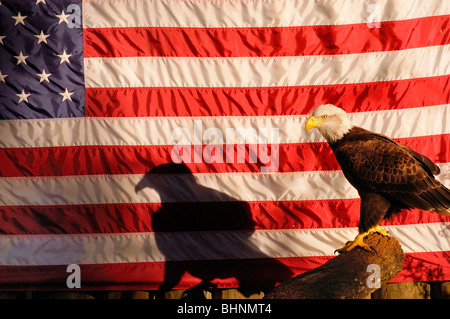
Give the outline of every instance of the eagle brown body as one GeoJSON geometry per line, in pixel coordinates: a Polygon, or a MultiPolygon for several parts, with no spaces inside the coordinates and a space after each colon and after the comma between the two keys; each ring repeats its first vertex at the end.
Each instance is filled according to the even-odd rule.
{"type": "Polygon", "coordinates": [[[358,246],[368,250],[372,250],[363,241],[364,237],[373,232],[378,232],[386,236],[387,232],[379,227],[383,219],[402,210],[415,208],[450,216],[450,190],[433,177],[440,173],[439,167],[426,157],[399,143],[383,135],[375,133],[353,125],[345,111],[327,103],[316,108],[306,123],[306,131],[314,127],[326,138],[338,161],[346,178],[357,190],[361,198],[359,233],[353,242],[349,242],[342,248],[336,251],[341,252],[348,251],[358,246]]]}
{"type": "Polygon", "coordinates": [[[361,198],[361,209],[359,227],[360,233],[367,232],[370,228],[375,227],[385,218],[404,209],[416,208],[427,211],[434,211],[441,214],[449,215],[450,199],[450,191],[432,176],[439,174],[439,167],[426,157],[382,135],[371,132],[359,127],[355,126],[340,139],[335,142],[329,143],[346,178],[358,191],[361,198]]]}

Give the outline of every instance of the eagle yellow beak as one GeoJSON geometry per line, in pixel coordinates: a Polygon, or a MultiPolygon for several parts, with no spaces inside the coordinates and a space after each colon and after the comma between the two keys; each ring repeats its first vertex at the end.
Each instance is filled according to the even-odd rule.
{"type": "Polygon", "coordinates": [[[307,133],[308,131],[308,130],[319,125],[324,122],[324,120],[318,119],[317,119],[313,116],[311,116],[307,121],[305,125],[305,129],[307,133]]]}

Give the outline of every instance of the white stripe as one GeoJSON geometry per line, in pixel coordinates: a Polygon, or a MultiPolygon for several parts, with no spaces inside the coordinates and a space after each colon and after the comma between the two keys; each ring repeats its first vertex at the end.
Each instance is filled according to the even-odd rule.
{"type": "MultiPolygon", "coordinates": [[[[39,265],[51,265],[121,263],[152,262],[186,260],[212,260],[324,256],[333,255],[334,249],[341,247],[347,240],[352,240],[357,233],[357,228],[343,228],[339,229],[303,230],[257,230],[253,232],[238,232],[156,233],[121,233],[109,234],[5,236],[0,236],[0,265],[26,266],[39,265]]],[[[405,253],[443,251],[450,251],[450,223],[431,223],[385,227],[393,236],[398,239],[405,253]]]]}
{"type": "MultiPolygon", "coordinates": [[[[216,174],[202,173],[191,175],[108,175],[49,177],[26,178],[26,177],[0,178],[0,187],[2,195],[0,199],[0,206],[33,205],[51,205],[133,203],[184,202],[250,201],[293,201],[358,198],[357,192],[348,182],[341,171],[310,171],[304,172],[267,174],[249,173],[230,173],[216,174]]],[[[445,186],[450,187],[450,163],[439,164],[442,173],[437,177],[445,186]]]]}
{"type": "Polygon", "coordinates": [[[450,45],[444,45],[392,51],[374,52],[368,53],[326,56],[321,55],[288,57],[247,57],[213,58],[179,57],[132,57],[110,58],[89,58],[84,60],[85,70],[85,83],[87,87],[257,87],[288,86],[324,85],[386,81],[445,75],[450,73],[450,45]]]}
{"type": "Polygon", "coordinates": [[[191,176],[175,175],[143,175],[73,176],[42,178],[0,178],[0,187],[2,195],[0,199],[0,205],[60,205],[83,204],[120,203],[196,202],[221,201],[311,200],[341,198],[354,198],[358,196],[356,190],[352,188],[340,171],[334,172],[313,172],[285,173],[265,175],[250,173],[222,174],[195,174],[195,182],[191,176]]]}
{"type": "MultiPolygon", "coordinates": [[[[278,131],[278,136],[264,140],[263,133],[258,141],[258,135],[255,140],[261,144],[272,143],[298,143],[325,141],[316,130],[311,130],[309,135],[305,132],[304,127],[307,116],[272,116],[250,117],[182,117],[128,118],[76,118],[29,120],[6,120],[0,121],[0,147],[9,147],[14,148],[29,147],[71,146],[94,145],[156,145],[199,144],[198,140],[204,144],[210,143],[206,130],[210,129],[223,134],[223,142],[227,143],[226,132],[241,129],[243,133],[259,132],[260,129],[269,133],[278,131]],[[197,136],[194,132],[201,132],[201,136],[197,136]],[[184,130],[185,135],[181,134],[184,130]]],[[[450,105],[433,106],[416,108],[358,113],[351,113],[350,117],[355,125],[395,138],[446,134],[450,134],[450,105]]],[[[256,138],[251,134],[247,134],[246,144],[250,144],[251,138],[256,138]]]]}
{"type": "Polygon", "coordinates": [[[286,0],[266,0],[262,1],[246,0],[205,1],[201,0],[163,0],[153,1],[133,0],[125,1],[121,0],[109,1],[83,1],[83,19],[85,28],[117,27],[270,27],[308,25],[322,25],[364,23],[371,21],[385,21],[409,19],[434,15],[450,14],[450,5],[448,1],[436,0],[363,0],[342,0],[336,1],[324,0],[308,1],[286,0]]]}

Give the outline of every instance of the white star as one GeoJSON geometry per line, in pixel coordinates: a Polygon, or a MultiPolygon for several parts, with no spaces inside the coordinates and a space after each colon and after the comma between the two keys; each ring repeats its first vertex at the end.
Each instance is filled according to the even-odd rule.
{"type": "Polygon", "coordinates": [[[16,20],[15,25],[19,24],[20,22],[23,26],[24,24],[24,19],[28,17],[26,16],[21,16],[21,14],[19,11],[17,16],[12,16],[12,18],[16,20]]]}
{"type": "Polygon", "coordinates": [[[37,0],[36,3],[36,5],[42,2],[44,4],[46,4],[45,0],[37,0]]]}
{"type": "Polygon", "coordinates": [[[0,81],[4,83],[6,83],[5,80],[5,79],[8,75],[5,74],[4,76],[0,70],[0,81]]]}
{"type": "Polygon", "coordinates": [[[18,103],[19,103],[23,101],[27,102],[28,104],[28,97],[32,94],[29,94],[25,93],[23,89],[22,88],[21,94],[17,94],[15,95],[19,97],[19,99],[18,103]]]}
{"type": "Polygon", "coordinates": [[[66,87],[65,92],[61,93],[58,93],[63,96],[62,102],[66,100],[67,98],[69,101],[73,101],[71,99],[71,95],[75,93],[73,92],[69,92],[67,88],[66,87]]]}
{"type": "Polygon", "coordinates": [[[25,60],[30,56],[24,56],[20,50],[19,56],[13,56],[18,60],[16,65],[19,65],[21,63],[27,64],[25,60]]]}
{"type": "Polygon", "coordinates": [[[72,54],[67,54],[65,50],[64,50],[62,54],[60,55],[56,55],[61,59],[60,64],[62,64],[64,62],[70,63],[69,58],[71,55],[72,54]]]}
{"type": "Polygon", "coordinates": [[[4,44],[3,41],[3,39],[7,36],[0,36],[0,44],[4,45],[2,44],[4,44]]]}
{"type": "Polygon", "coordinates": [[[58,24],[63,23],[61,22],[65,22],[68,23],[67,18],[71,15],[66,15],[64,12],[64,10],[61,11],[63,12],[59,15],[54,15],[59,18],[59,20],[58,24]]]}
{"type": "Polygon", "coordinates": [[[35,36],[38,40],[38,44],[42,42],[46,43],[47,45],[47,40],[46,40],[49,35],[45,35],[41,29],[41,33],[39,35],[35,35],[35,36]]]}
{"type": "Polygon", "coordinates": [[[50,82],[49,79],[48,79],[51,74],[52,73],[46,73],[45,69],[43,69],[41,74],[36,74],[38,75],[40,79],[40,83],[44,81],[50,82]]]}

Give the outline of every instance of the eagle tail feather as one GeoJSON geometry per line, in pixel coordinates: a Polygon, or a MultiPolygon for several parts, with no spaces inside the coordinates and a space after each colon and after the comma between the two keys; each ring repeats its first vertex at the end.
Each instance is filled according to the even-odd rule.
{"type": "Polygon", "coordinates": [[[433,187],[428,187],[428,189],[419,193],[403,193],[403,198],[402,196],[401,201],[410,207],[414,207],[423,210],[428,211],[432,211],[445,216],[450,216],[450,190],[436,180],[435,179],[433,187]]]}
{"type": "Polygon", "coordinates": [[[443,185],[441,184],[439,187],[432,190],[433,196],[436,200],[435,202],[436,204],[434,212],[446,216],[450,216],[450,190],[443,185]]]}

